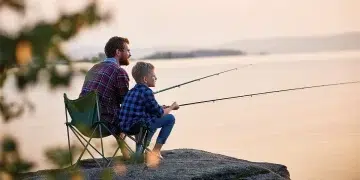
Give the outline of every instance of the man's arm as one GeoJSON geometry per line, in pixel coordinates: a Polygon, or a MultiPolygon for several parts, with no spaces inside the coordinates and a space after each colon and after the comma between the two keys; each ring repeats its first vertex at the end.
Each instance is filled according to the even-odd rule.
{"type": "Polygon", "coordinates": [[[120,98],[119,100],[120,104],[122,103],[125,96],[129,90],[129,79],[128,75],[125,70],[121,70],[117,77],[117,80],[119,92],[120,98]]]}

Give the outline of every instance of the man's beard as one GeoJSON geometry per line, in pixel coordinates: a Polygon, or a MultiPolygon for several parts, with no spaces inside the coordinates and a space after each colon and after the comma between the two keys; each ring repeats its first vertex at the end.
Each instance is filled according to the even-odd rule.
{"type": "Polygon", "coordinates": [[[126,65],[126,66],[130,64],[129,59],[128,57],[122,56],[121,56],[119,60],[119,64],[122,65],[126,65]]]}

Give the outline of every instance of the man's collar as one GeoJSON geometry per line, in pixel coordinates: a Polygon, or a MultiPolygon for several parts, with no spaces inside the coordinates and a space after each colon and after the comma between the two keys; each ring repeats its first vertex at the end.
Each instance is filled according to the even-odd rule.
{"type": "Polygon", "coordinates": [[[114,58],[106,58],[105,57],[104,62],[110,62],[115,63],[119,65],[118,61],[114,58]]]}

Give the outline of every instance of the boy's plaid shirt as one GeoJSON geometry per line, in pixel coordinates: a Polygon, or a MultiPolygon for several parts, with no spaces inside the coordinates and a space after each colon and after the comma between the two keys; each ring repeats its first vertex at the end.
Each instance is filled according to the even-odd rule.
{"type": "Polygon", "coordinates": [[[129,89],[129,78],[127,72],[116,63],[108,61],[104,61],[95,65],[87,72],[80,96],[84,95],[90,91],[96,90],[98,94],[99,100],[101,119],[106,121],[113,125],[115,124],[114,122],[118,121],[118,115],[121,104],[125,95],[129,89]]]}
{"type": "Polygon", "coordinates": [[[154,123],[156,119],[161,118],[164,112],[164,111],[161,105],[159,105],[154,96],[153,92],[150,88],[143,84],[136,84],[126,95],[122,104],[119,115],[119,119],[120,121],[119,126],[123,131],[128,132],[135,123],[140,121],[144,122],[149,126],[154,123]]]}

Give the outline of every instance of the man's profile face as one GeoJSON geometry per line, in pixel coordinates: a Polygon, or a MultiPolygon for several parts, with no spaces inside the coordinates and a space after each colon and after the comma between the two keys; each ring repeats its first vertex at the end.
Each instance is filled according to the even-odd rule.
{"type": "Polygon", "coordinates": [[[128,65],[130,64],[129,59],[131,56],[130,50],[128,44],[124,43],[124,49],[120,50],[121,49],[116,50],[120,53],[118,53],[119,55],[119,64],[122,65],[128,65]]]}

